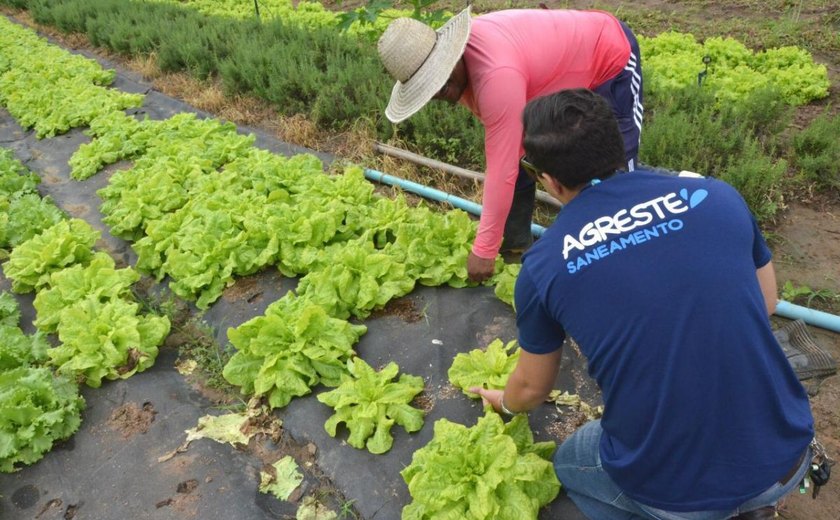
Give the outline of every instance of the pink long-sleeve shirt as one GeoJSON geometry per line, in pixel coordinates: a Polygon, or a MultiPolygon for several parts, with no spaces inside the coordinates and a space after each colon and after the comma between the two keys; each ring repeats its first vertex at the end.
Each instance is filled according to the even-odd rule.
{"type": "Polygon", "coordinates": [[[597,11],[547,10],[501,10],[473,18],[470,37],[464,54],[469,83],[460,100],[480,119],[485,128],[486,177],[483,195],[483,209],[472,253],[483,258],[494,258],[500,249],[506,219],[510,211],[515,183],[518,173],[518,160],[523,155],[521,115],[526,104],[531,99],[569,88],[594,88],[621,73],[630,55],[630,45],[619,21],[609,13],[597,11]]]}

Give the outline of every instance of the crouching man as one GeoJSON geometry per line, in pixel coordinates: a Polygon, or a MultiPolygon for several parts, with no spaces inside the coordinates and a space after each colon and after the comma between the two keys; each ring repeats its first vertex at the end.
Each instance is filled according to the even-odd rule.
{"type": "Polygon", "coordinates": [[[775,503],[799,484],[808,469],[814,428],[808,398],[772,332],[769,319],[776,302],[776,283],[769,249],[745,203],[736,190],[719,180],[674,177],[637,170],[633,175],[613,174],[625,163],[621,135],[608,103],[589,90],[575,89],[532,100],[524,110],[524,168],[566,206],[553,224],[525,255],[515,290],[518,336],[523,353],[504,391],[475,390],[500,413],[517,413],[532,409],[545,399],[556,378],[564,338],[574,338],[588,361],[588,371],[601,388],[605,409],[602,419],[585,424],[558,448],[554,461],[557,476],[576,505],[591,519],[678,519],[773,518],[775,503]]]}

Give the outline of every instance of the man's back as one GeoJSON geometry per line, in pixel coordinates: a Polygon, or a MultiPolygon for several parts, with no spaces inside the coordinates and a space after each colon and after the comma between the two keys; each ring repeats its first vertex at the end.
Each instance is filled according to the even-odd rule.
{"type": "Polygon", "coordinates": [[[517,288],[518,322],[522,347],[535,353],[552,349],[564,332],[573,337],[589,360],[589,370],[602,389],[606,406],[600,454],[607,473],[633,498],[658,508],[677,511],[728,509],[763,491],[795,463],[814,434],[807,397],[772,334],[755,270],[770,262],[770,254],[745,204],[735,190],[722,182],[706,179],[681,179],[643,172],[614,176],[579,193],[565,208],[555,223],[526,255],[517,288]],[[550,321],[561,324],[549,330],[544,326],[550,321]]]}

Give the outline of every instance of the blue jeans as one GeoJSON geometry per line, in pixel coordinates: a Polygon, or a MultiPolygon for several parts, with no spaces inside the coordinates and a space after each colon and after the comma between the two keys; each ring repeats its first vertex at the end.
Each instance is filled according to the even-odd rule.
{"type": "Polygon", "coordinates": [[[554,458],[555,471],[567,494],[587,517],[594,520],[636,520],[641,519],[664,520],[723,520],[739,514],[772,505],[795,488],[803,478],[808,469],[811,458],[810,451],[806,454],[798,471],[784,486],[778,482],[762,493],[734,510],[723,511],[671,512],[657,509],[640,503],[626,496],[603,469],[601,465],[599,446],[602,433],[600,421],[596,420],[585,424],[562,444],[556,451],[554,458]]]}

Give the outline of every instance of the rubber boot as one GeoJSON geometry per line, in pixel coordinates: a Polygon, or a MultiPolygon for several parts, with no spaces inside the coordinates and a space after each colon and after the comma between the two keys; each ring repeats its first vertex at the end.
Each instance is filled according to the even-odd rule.
{"type": "Polygon", "coordinates": [[[531,230],[532,218],[535,206],[536,190],[536,184],[532,183],[514,191],[511,209],[506,221],[501,249],[502,254],[506,261],[516,261],[533,243],[533,236],[531,230]]]}

